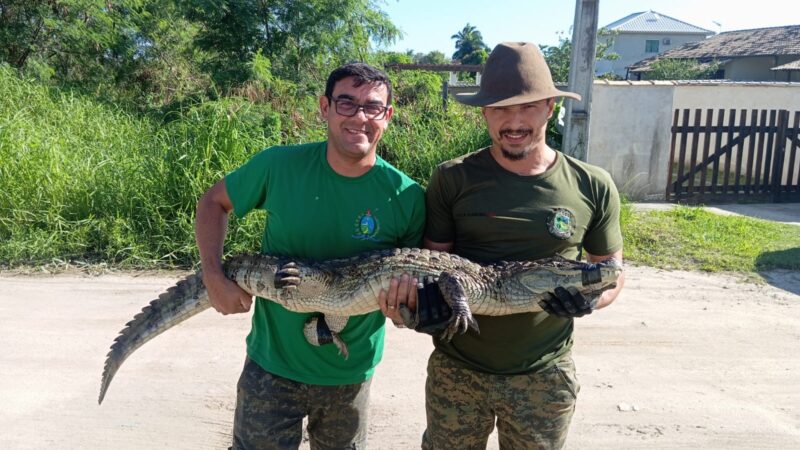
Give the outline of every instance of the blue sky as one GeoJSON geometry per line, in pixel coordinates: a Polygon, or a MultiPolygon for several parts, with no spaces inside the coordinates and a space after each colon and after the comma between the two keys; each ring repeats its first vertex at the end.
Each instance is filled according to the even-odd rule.
{"type": "MultiPolygon", "coordinates": [[[[449,58],[455,50],[452,35],[459,31],[468,23],[477,27],[489,48],[503,41],[530,41],[538,44],[557,45],[560,32],[571,38],[571,28],[574,18],[575,0],[383,0],[381,7],[405,34],[405,38],[386,49],[400,51],[412,50],[424,53],[434,50],[442,51],[449,58]]],[[[740,2],[733,0],[654,0],[646,1],[624,0],[599,0],[599,25],[603,26],[635,12],[652,10],[697,26],[718,32],[785,25],[800,25],[800,0],[758,0],[754,2],[740,2]]]]}

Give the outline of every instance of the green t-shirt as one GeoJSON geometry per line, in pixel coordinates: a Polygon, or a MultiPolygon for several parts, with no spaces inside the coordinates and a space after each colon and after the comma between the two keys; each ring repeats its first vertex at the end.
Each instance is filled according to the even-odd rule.
{"type": "MultiPolygon", "coordinates": [[[[543,173],[535,176],[521,176],[502,169],[487,148],[441,164],[433,173],[426,192],[427,210],[426,238],[441,243],[454,242],[453,253],[481,263],[500,261],[531,260],[558,255],[572,259],[578,259],[582,248],[594,255],[608,255],[623,247],[619,221],[619,196],[613,181],[604,170],[559,153],[553,166],[543,173]]],[[[457,336],[450,342],[434,339],[435,346],[466,366],[484,372],[502,374],[523,373],[543,369],[569,350],[572,342],[573,321],[542,313],[525,313],[505,316],[476,316],[480,329],[479,334],[470,330],[466,334],[457,336]]]]}
{"type": "MultiPolygon", "coordinates": [[[[257,208],[268,211],[261,248],[264,253],[322,260],[351,256],[364,251],[397,247],[419,247],[424,226],[424,192],[419,185],[379,157],[374,167],[360,177],[347,177],[337,174],[326,161],[326,142],[293,146],[273,147],[263,151],[225,178],[226,188],[238,218],[257,208]]],[[[270,373],[308,384],[335,385],[359,383],[369,378],[382,357],[385,319],[380,311],[351,317],[341,334],[349,349],[349,359],[344,359],[333,345],[314,346],[308,343],[303,335],[303,326],[310,313],[292,313],[276,303],[259,298],[255,303],[251,331],[247,339],[247,355],[270,373]]]]}

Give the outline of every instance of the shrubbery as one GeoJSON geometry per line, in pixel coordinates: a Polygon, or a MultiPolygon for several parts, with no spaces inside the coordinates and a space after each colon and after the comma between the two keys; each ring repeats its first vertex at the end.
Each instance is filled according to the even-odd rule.
{"type": "MultiPolygon", "coordinates": [[[[316,96],[266,96],[255,101],[240,97],[227,97],[177,108],[160,116],[127,111],[89,97],[45,86],[40,82],[21,79],[13,69],[1,67],[0,76],[0,150],[0,178],[4,192],[0,199],[0,265],[43,264],[55,259],[110,263],[127,267],[189,267],[198,260],[193,235],[195,202],[208,187],[260,150],[276,144],[292,144],[326,139],[325,124],[319,117],[316,96]]],[[[436,163],[481,147],[489,143],[478,109],[451,104],[446,112],[442,110],[437,75],[405,73],[393,76],[397,89],[396,113],[379,149],[380,155],[424,185],[436,163]]],[[[228,252],[252,251],[258,247],[264,215],[255,214],[242,221],[232,220],[228,252]]]]}

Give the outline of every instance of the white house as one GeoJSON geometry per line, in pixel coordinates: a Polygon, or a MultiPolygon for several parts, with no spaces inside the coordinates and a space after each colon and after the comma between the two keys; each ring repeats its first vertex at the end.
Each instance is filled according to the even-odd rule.
{"type": "Polygon", "coordinates": [[[613,43],[606,53],[620,55],[617,60],[597,60],[595,67],[595,75],[600,76],[611,72],[623,79],[628,79],[627,67],[637,62],[657,55],[690,42],[701,41],[714,34],[714,32],[653,11],[645,11],[631,14],[602,28],[614,32],[612,36],[598,38],[606,42],[612,38],[613,43]]]}

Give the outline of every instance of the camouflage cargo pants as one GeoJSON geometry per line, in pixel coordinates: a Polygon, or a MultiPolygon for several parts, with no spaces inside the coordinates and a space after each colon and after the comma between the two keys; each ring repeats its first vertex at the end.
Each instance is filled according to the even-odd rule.
{"type": "Polygon", "coordinates": [[[308,431],[311,449],[317,450],[340,449],[364,449],[366,440],[367,406],[371,379],[360,384],[333,386],[310,385],[280,377],[265,371],[248,357],[237,386],[237,399],[234,423],[232,450],[297,449],[301,443],[303,417],[308,416],[308,431]]]}
{"type": "Polygon", "coordinates": [[[427,428],[423,436],[422,448],[426,450],[485,449],[490,434],[496,424],[498,429],[499,445],[501,449],[559,449],[564,446],[570,422],[573,415],[579,386],[575,376],[575,367],[570,354],[565,355],[554,366],[535,373],[516,375],[495,375],[478,372],[460,367],[449,357],[438,351],[434,351],[429,360],[426,393],[427,428]]]}

